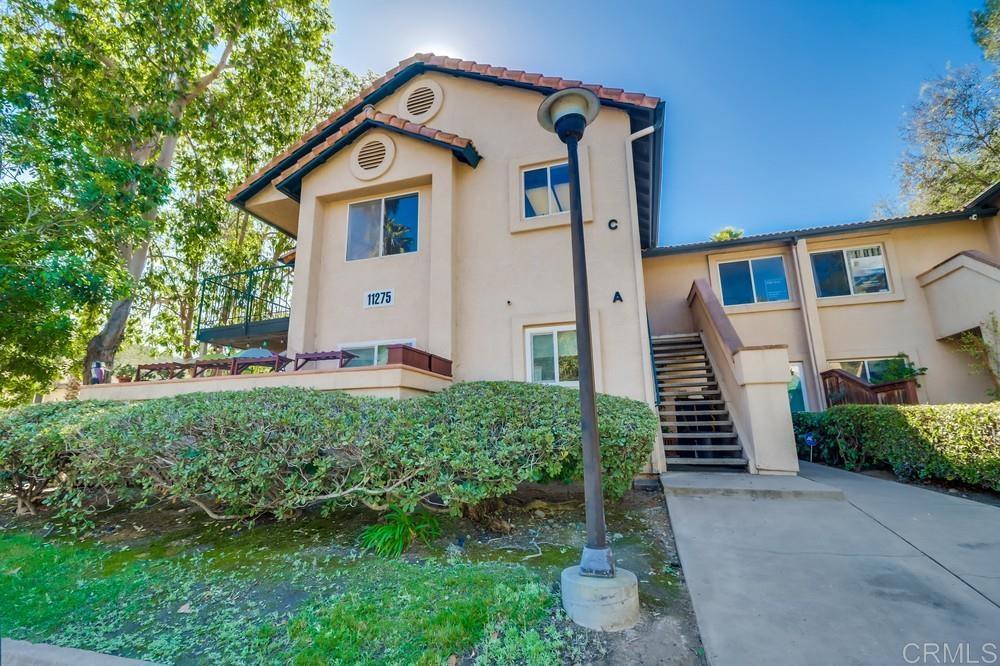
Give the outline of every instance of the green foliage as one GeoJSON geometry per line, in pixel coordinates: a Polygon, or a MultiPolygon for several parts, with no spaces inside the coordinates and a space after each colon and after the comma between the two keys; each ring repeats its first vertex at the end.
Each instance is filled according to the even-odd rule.
{"type": "MultiPolygon", "coordinates": [[[[556,600],[549,588],[523,568],[480,564],[412,564],[395,561],[390,568],[380,564],[370,567],[361,567],[355,574],[365,585],[349,590],[326,607],[292,620],[289,630],[293,640],[296,664],[304,666],[334,663],[366,665],[386,664],[443,664],[453,654],[459,655],[487,638],[486,628],[501,625],[508,642],[521,642],[528,634],[538,635],[533,628],[547,617],[556,600]]],[[[549,645],[537,648],[547,652],[547,656],[559,658],[549,645]]]]}
{"type": "MultiPolygon", "coordinates": [[[[64,472],[68,481],[46,501],[73,518],[85,518],[83,495],[95,487],[126,496],[138,494],[140,501],[174,500],[196,505],[216,519],[241,519],[269,513],[283,519],[310,505],[351,506],[362,504],[381,511],[395,505],[407,513],[430,499],[456,513],[466,506],[510,494],[522,482],[582,478],[578,393],[568,388],[511,382],[462,383],[434,395],[401,401],[291,388],[260,389],[250,392],[199,393],[113,406],[78,403],[81,407],[25,406],[0,415],[0,468],[9,480],[33,473],[39,484],[52,482],[51,470],[64,472]],[[24,427],[38,420],[45,414],[46,429],[24,427]]],[[[656,436],[657,419],[647,405],[628,399],[603,395],[598,398],[605,492],[612,499],[624,494],[647,459],[656,436]]]]}
{"type": "Polygon", "coordinates": [[[230,3],[190,0],[168,3],[149,0],[18,1],[0,4],[0,268],[0,401],[21,403],[47,387],[86,347],[88,355],[112,364],[134,302],[145,320],[136,328],[168,351],[191,352],[196,286],[203,273],[234,265],[239,268],[271,259],[291,242],[225,203],[223,194],[357,89],[358,79],[333,63],[329,37],[334,27],[327,4],[312,0],[230,3]]]}
{"type": "Polygon", "coordinates": [[[811,432],[817,440],[813,460],[854,470],[887,466],[901,479],[928,478],[952,480],[1000,491],[1000,404],[969,404],[964,405],[924,405],[902,406],[876,405],[839,405],[821,413],[800,413],[793,415],[800,456],[810,455],[803,439],[811,432]]]}
{"type": "Polygon", "coordinates": [[[744,235],[744,229],[738,229],[732,226],[726,226],[710,235],[710,240],[716,242],[720,242],[742,238],[744,235]]]}
{"type": "Polygon", "coordinates": [[[94,419],[107,416],[123,407],[122,403],[92,401],[66,401],[41,404],[0,412],[0,482],[6,490],[17,496],[19,513],[34,513],[44,493],[59,475],[69,473],[76,454],[79,431],[94,419]]]}
{"type": "Polygon", "coordinates": [[[380,556],[388,558],[398,558],[417,538],[426,543],[440,534],[440,525],[434,516],[425,512],[407,513],[397,507],[391,507],[380,523],[366,527],[359,536],[359,543],[367,550],[373,550],[380,556]]]}
{"type": "Polygon", "coordinates": [[[333,556],[294,530],[274,525],[206,540],[204,532],[179,540],[171,534],[149,544],[116,549],[87,541],[44,540],[35,535],[7,530],[0,533],[0,620],[6,637],[71,646],[162,663],[266,664],[325,664],[444,663],[451,654],[463,655],[482,644],[480,664],[559,664],[562,635],[547,623],[559,601],[535,573],[516,565],[429,562],[418,564],[395,560],[333,556]],[[191,538],[195,546],[177,546],[191,538]]]}
{"type": "Polygon", "coordinates": [[[134,365],[126,363],[119,363],[114,366],[113,373],[115,377],[122,378],[126,378],[130,379],[134,377],[137,369],[134,365]]]}
{"type": "Polygon", "coordinates": [[[914,378],[925,375],[927,371],[927,367],[919,367],[914,364],[905,353],[901,352],[894,357],[885,361],[884,367],[879,378],[879,383],[885,383],[904,380],[914,378]]]}
{"type": "Polygon", "coordinates": [[[117,293],[120,283],[114,269],[106,264],[92,241],[91,226],[96,223],[91,216],[73,213],[47,193],[43,186],[11,166],[4,132],[0,129],[0,407],[27,402],[36,394],[44,393],[66,369],[67,359],[81,351],[87,329],[86,312],[110,301],[117,293]]]}
{"type": "Polygon", "coordinates": [[[959,339],[959,349],[971,357],[970,369],[975,374],[988,374],[994,386],[986,391],[991,400],[1000,401],[1000,318],[994,310],[977,330],[964,332],[959,339]]]}

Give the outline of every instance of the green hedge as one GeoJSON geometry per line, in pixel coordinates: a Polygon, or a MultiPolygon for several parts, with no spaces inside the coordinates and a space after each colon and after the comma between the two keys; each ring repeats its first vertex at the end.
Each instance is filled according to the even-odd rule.
{"type": "Polygon", "coordinates": [[[815,461],[856,470],[877,467],[887,467],[904,480],[932,478],[957,481],[1000,491],[1000,403],[977,404],[894,406],[884,405],[847,405],[833,407],[825,412],[795,414],[794,421],[800,457],[808,459],[809,451],[804,442],[807,433],[812,433],[817,443],[812,454],[815,461]]]}
{"type": "MultiPolygon", "coordinates": [[[[421,502],[444,505],[451,510],[509,494],[523,481],[572,480],[582,476],[578,392],[567,388],[510,382],[480,382],[456,385],[443,392],[418,399],[394,400],[290,388],[260,389],[249,392],[200,393],[133,403],[70,402],[28,406],[0,413],[0,478],[19,499],[19,510],[35,510],[45,488],[57,486],[44,502],[77,519],[86,514],[84,495],[101,488],[112,503],[123,497],[138,497],[140,502],[170,499],[197,505],[216,518],[245,518],[267,513],[283,518],[308,505],[347,506],[363,504],[380,510],[394,504],[409,510],[421,502]]],[[[606,494],[621,497],[644,464],[652,448],[658,424],[650,407],[637,401],[603,395],[598,398],[606,494]]]]}

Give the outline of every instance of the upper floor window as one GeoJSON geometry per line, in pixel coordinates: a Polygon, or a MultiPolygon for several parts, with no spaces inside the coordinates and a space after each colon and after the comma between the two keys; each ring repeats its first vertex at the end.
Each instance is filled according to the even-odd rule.
{"type": "Polygon", "coordinates": [[[528,380],[532,382],[550,383],[568,386],[578,386],[579,376],[579,365],[575,326],[570,325],[545,328],[533,328],[526,331],[527,342],[526,347],[528,371],[528,380]]]}
{"type": "Polygon", "coordinates": [[[349,208],[348,220],[347,261],[414,252],[418,249],[418,193],[404,195],[351,204],[349,208]]]}
{"type": "Polygon", "coordinates": [[[524,211],[524,219],[559,213],[569,210],[569,179],[567,162],[544,167],[526,170],[522,172],[524,211]]]}
{"type": "Polygon", "coordinates": [[[783,259],[780,255],[745,260],[719,263],[718,268],[724,306],[766,302],[785,301],[789,300],[789,294],[783,259]]]}
{"type": "Polygon", "coordinates": [[[818,297],[845,296],[849,295],[888,292],[889,287],[883,249],[881,244],[863,247],[811,253],[814,278],[818,297]]]}

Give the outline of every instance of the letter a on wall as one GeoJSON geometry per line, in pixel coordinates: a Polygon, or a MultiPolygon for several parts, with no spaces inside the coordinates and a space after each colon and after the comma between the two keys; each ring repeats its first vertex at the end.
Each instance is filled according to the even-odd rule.
{"type": "Polygon", "coordinates": [[[623,302],[623,298],[619,290],[614,293],[613,299],[613,303],[616,303],[623,302]]]}

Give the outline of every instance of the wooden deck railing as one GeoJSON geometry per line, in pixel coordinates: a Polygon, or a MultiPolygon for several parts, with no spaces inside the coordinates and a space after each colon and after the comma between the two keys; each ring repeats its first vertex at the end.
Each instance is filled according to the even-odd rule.
{"type": "Polygon", "coordinates": [[[917,381],[913,378],[877,384],[871,384],[841,369],[832,369],[821,373],[824,388],[830,405],[851,404],[918,404],[917,381]]]}

